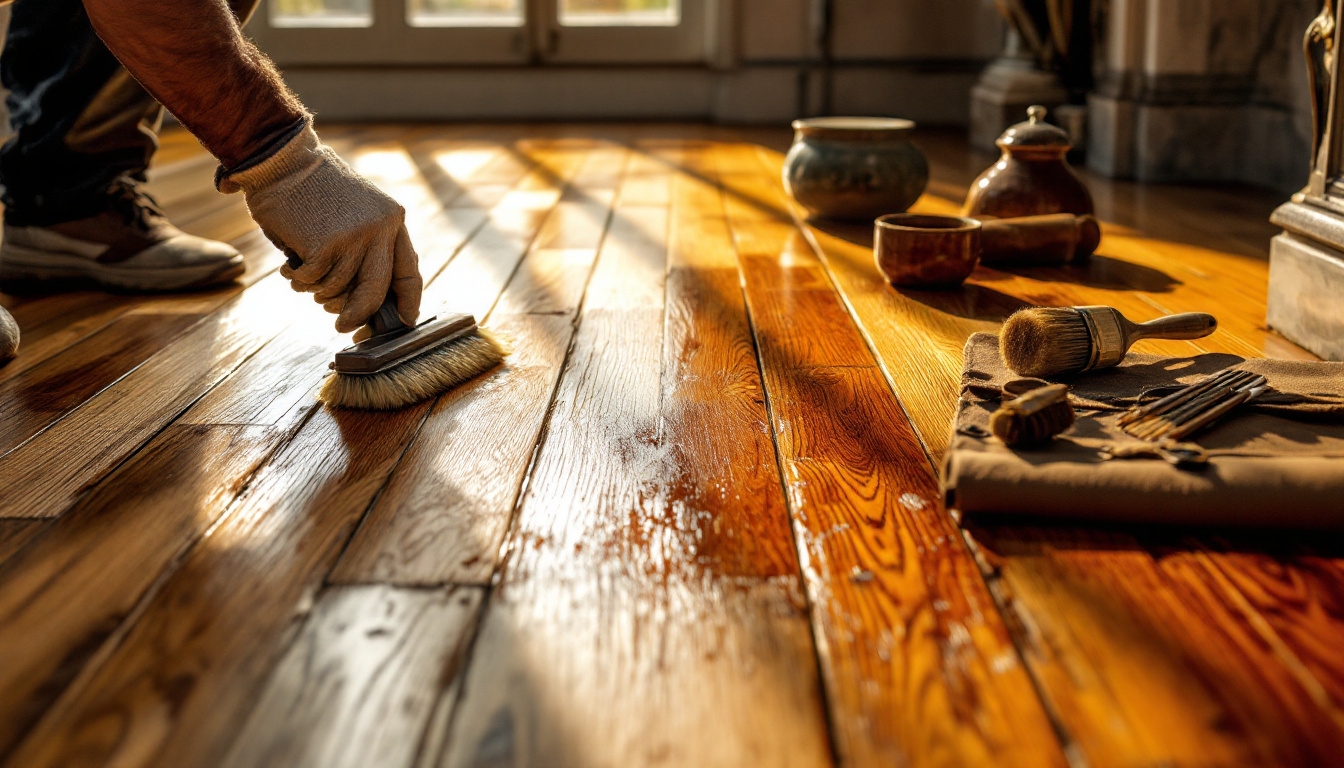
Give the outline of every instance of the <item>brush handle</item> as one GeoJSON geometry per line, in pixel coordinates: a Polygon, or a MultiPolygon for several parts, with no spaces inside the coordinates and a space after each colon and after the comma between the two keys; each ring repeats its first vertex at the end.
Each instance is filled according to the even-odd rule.
{"type": "Polygon", "coordinates": [[[397,311],[396,295],[390,290],[379,309],[366,323],[374,335],[378,336],[410,328],[402,322],[397,311]]]}
{"type": "Polygon", "coordinates": [[[982,246],[981,263],[990,266],[1010,267],[1059,266],[1078,258],[1085,258],[1093,253],[1100,242],[1101,234],[1096,218],[1065,213],[1005,219],[989,219],[982,222],[981,239],[982,246]]]}
{"type": "Polygon", "coordinates": [[[1160,318],[1144,323],[1135,324],[1125,319],[1126,341],[1127,347],[1142,339],[1188,340],[1206,337],[1215,331],[1218,323],[1215,317],[1206,313],[1183,313],[1160,318]]]}
{"type": "MultiPolygon", "coordinates": [[[[377,336],[402,330],[408,328],[401,320],[397,311],[395,293],[389,289],[384,301],[376,313],[366,321],[366,325],[371,329],[372,335],[377,336]]],[[[294,252],[286,249],[286,260],[291,269],[297,269],[303,266],[303,262],[294,252]]]]}

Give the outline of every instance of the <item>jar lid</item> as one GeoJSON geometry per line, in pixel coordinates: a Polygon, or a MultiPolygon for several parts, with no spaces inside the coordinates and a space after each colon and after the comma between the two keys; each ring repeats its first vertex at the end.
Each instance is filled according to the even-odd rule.
{"type": "Polygon", "coordinates": [[[877,117],[819,117],[792,121],[792,126],[799,134],[813,138],[845,140],[879,140],[897,136],[915,129],[915,122],[905,119],[877,117]]]}
{"type": "Polygon", "coordinates": [[[1021,147],[1026,148],[1057,148],[1067,151],[1072,145],[1067,134],[1061,129],[1043,122],[1048,110],[1044,106],[1034,105],[1028,108],[1029,120],[1016,124],[1007,129],[996,142],[1001,148],[1010,149],[1021,147]]]}

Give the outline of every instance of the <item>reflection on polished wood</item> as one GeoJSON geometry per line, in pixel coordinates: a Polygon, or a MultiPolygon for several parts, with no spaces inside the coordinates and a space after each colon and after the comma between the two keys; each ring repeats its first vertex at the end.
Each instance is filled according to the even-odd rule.
{"type": "MultiPolygon", "coordinates": [[[[1310,357],[1263,327],[1271,196],[1247,190],[1147,187],[1089,179],[1107,235],[1099,253],[1083,266],[976,272],[960,292],[894,291],[873,267],[869,227],[804,221],[778,182],[786,132],[690,126],[334,126],[328,140],[404,205],[426,277],[426,307],[472,312],[515,341],[509,365],[438,399],[394,414],[329,413],[312,396],[340,338],[324,314],[274,273],[281,257],[248,220],[240,199],[212,191],[212,162],[185,133],[168,135],[150,186],[184,229],[236,243],[250,267],[238,286],[182,296],[0,296],[24,328],[24,354],[0,371],[0,767],[71,766],[821,766],[1323,766],[1344,749],[1344,542],[1335,537],[953,521],[938,499],[935,467],[946,447],[966,338],[1026,304],[1109,303],[1137,321],[1179,311],[1213,311],[1221,330],[1198,342],[1142,342],[1145,351],[1310,357]]],[[[989,157],[971,154],[955,135],[920,135],[934,178],[916,211],[952,213],[989,157]]]]}

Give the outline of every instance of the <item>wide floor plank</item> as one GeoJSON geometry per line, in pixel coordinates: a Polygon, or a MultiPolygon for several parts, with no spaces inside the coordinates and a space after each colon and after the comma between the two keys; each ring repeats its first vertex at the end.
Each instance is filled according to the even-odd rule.
{"type": "MultiPolygon", "coordinates": [[[[733,498],[733,486],[714,478],[734,466],[732,443],[719,443],[713,454],[692,456],[691,475],[708,498],[701,500],[662,478],[684,472],[671,465],[683,431],[664,415],[662,402],[678,400],[681,383],[671,372],[725,375],[709,367],[732,357],[720,329],[695,329],[696,346],[669,349],[664,361],[664,280],[667,256],[666,231],[649,231],[619,204],[580,315],[580,325],[510,544],[503,578],[487,609],[440,766],[526,765],[818,765],[830,762],[810,639],[796,575],[782,575],[774,558],[743,558],[729,543],[757,539],[755,525],[772,525],[751,512],[761,500],[733,498]]],[[[734,401],[753,398],[749,385],[727,393],[734,401]]],[[[743,425],[740,409],[725,429],[743,425]]]]}
{"type": "Polygon", "coordinates": [[[429,294],[435,304],[475,313],[515,349],[504,369],[442,397],[331,578],[338,583],[382,582],[400,584],[488,584],[496,568],[501,545],[573,333],[573,319],[606,228],[609,205],[627,154],[594,151],[581,163],[572,163],[549,178],[538,178],[539,188],[524,190],[542,193],[501,198],[487,227],[448,268],[429,294]],[[615,161],[615,176],[604,175],[615,161]],[[605,172],[595,175],[587,170],[593,166],[605,172]],[[497,295],[500,308],[491,311],[497,295]]]}
{"type": "Polygon", "coordinates": [[[424,730],[446,682],[457,678],[482,600],[482,590],[466,588],[412,590],[374,586],[334,588],[323,593],[302,633],[282,659],[225,761],[222,768],[409,768],[416,756],[424,730]]]}
{"type": "Polygon", "coordinates": [[[846,765],[1066,765],[1065,756],[972,557],[940,502],[936,477],[917,438],[817,260],[771,196],[773,188],[761,178],[752,146],[720,148],[729,221],[740,254],[772,417],[806,575],[839,752],[846,765]]]}

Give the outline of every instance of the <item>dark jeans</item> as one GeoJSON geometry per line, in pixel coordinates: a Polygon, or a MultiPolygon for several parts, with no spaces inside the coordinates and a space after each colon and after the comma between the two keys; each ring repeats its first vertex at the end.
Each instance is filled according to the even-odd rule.
{"type": "Polygon", "coordinates": [[[14,135],[0,150],[0,182],[4,188],[5,222],[17,225],[49,225],[93,215],[106,208],[106,192],[120,176],[141,180],[158,143],[156,133],[161,122],[162,108],[120,65],[94,32],[80,0],[20,0],[13,5],[10,26],[0,62],[0,80],[9,91],[6,102],[14,135]]]}
{"type": "MultiPolygon", "coordinates": [[[[0,81],[10,91],[6,101],[15,135],[0,148],[0,179],[5,223],[23,226],[45,226],[95,215],[107,207],[107,190],[123,177],[142,182],[150,160],[158,145],[157,134],[164,109],[127,73],[94,32],[80,0],[18,0],[13,5],[10,25],[0,61],[0,81]]],[[[231,4],[246,18],[256,0],[236,0],[231,4]]]]}

